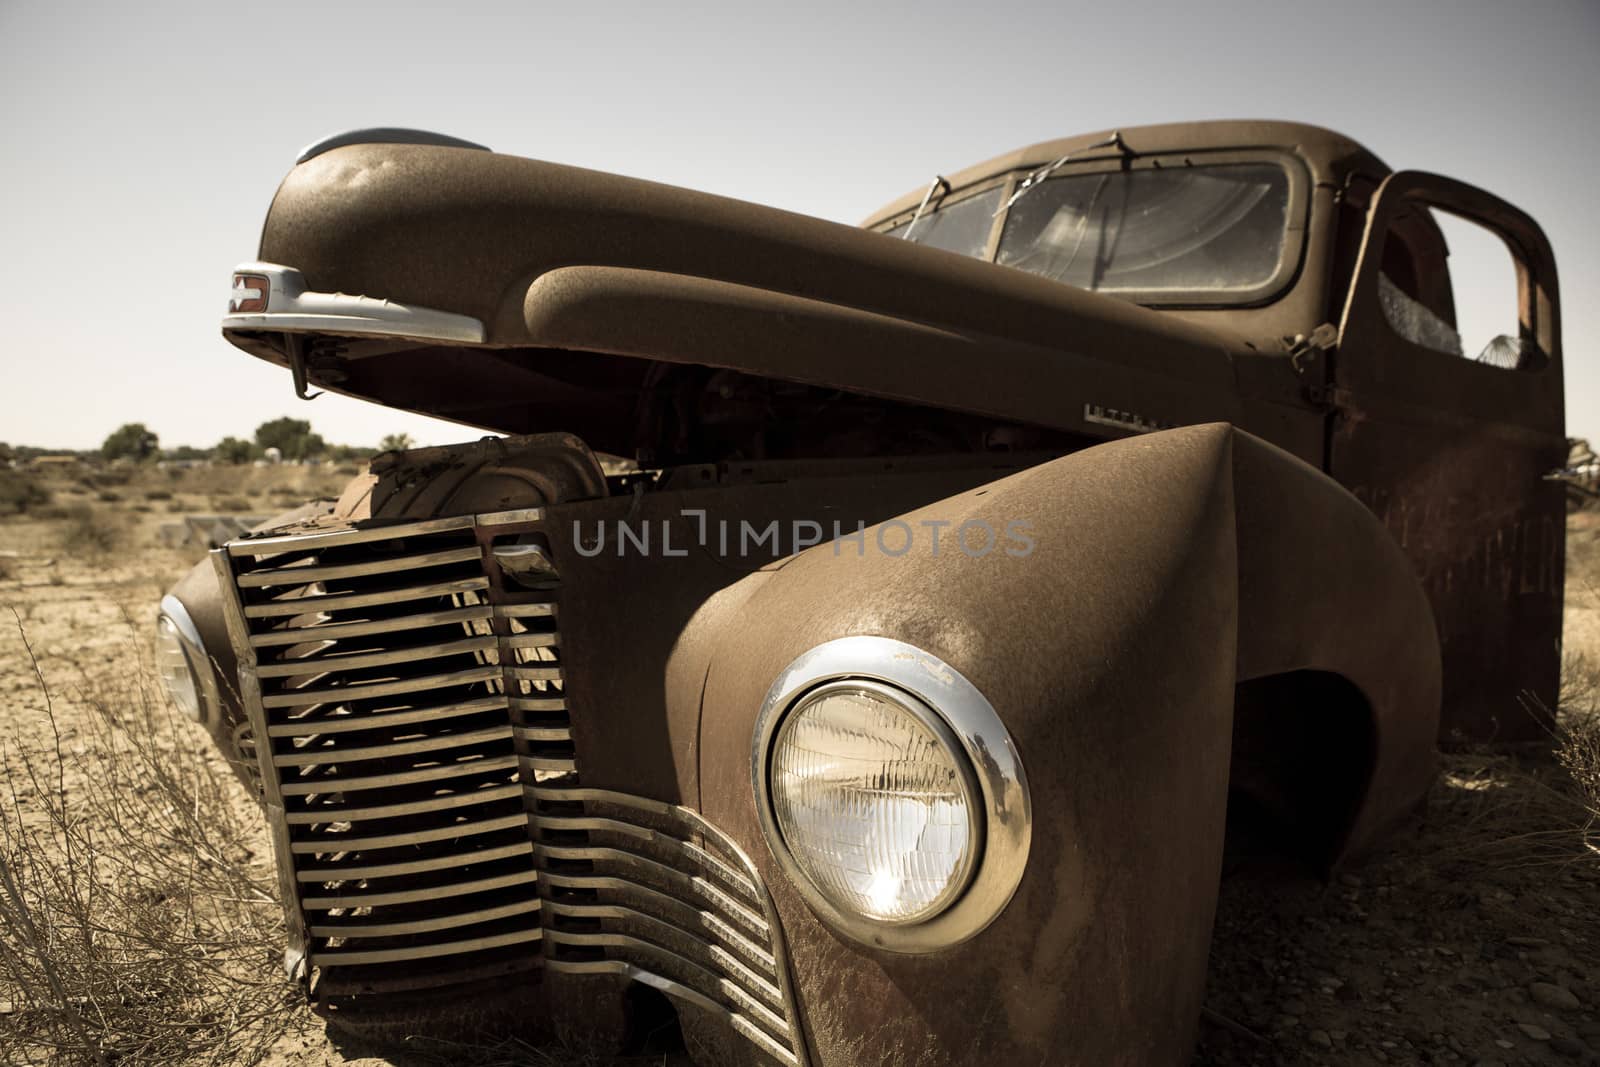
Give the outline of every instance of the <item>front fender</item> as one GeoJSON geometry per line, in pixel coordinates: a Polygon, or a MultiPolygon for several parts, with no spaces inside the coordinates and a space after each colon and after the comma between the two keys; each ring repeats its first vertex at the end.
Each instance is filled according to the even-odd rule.
{"type": "MultiPolygon", "coordinates": [[[[821,1064],[1021,1062],[1187,1063],[1202,993],[1221,861],[1235,684],[1274,670],[1321,669],[1349,677],[1374,705],[1381,740],[1404,751],[1369,780],[1388,789],[1384,802],[1419,789],[1413,736],[1431,738],[1437,701],[1437,651],[1421,594],[1387,536],[1347,493],[1297,460],[1223,424],[1174,430],[1088,449],[908,513],[897,520],[916,534],[903,554],[888,554],[872,528],[861,546],[842,540],[810,549],[769,573],[731,618],[705,679],[700,777],[705,814],[745,844],[771,887],[790,942],[801,1015],[821,1064]],[[751,787],[751,732],[768,686],[795,657],[825,641],[863,633],[895,638],[937,655],[973,682],[1005,721],[1028,773],[1034,816],[1031,856],[1015,896],[994,922],[965,944],[919,955],[898,955],[848,941],[813,916],[763,842],[751,787]],[[1289,581],[1285,574],[1324,548],[1350,588],[1303,599],[1317,580],[1289,581]],[[965,523],[982,523],[1002,535],[995,549],[978,556],[950,538],[965,523]],[[1003,536],[1014,523],[1026,523],[1031,552],[1003,536]],[[1405,708],[1378,705],[1409,699],[1418,724],[1406,728],[1405,708]],[[1398,605],[1391,619],[1375,613],[1371,579],[1379,603],[1398,605]],[[1281,529],[1275,526],[1282,506],[1302,509],[1281,529]],[[937,549],[929,533],[945,522],[937,549]]],[[[1363,826],[1384,821],[1369,789],[1363,826]]]]}

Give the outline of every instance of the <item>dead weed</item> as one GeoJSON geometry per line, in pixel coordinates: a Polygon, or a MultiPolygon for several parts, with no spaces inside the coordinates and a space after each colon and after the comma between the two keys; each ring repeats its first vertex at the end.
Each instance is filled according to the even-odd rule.
{"type": "Polygon", "coordinates": [[[6,1023],[0,1027],[0,1061],[22,1062],[162,1064],[176,1062],[252,1062],[263,1056],[290,1016],[292,988],[270,963],[281,951],[283,932],[270,866],[252,860],[251,839],[258,829],[229,802],[233,782],[206,762],[187,757],[195,743],[179,734],[185,728],[152,693],[147,670],[115,694],[89,689],[72,697],[88,706],[67,743],[56,718],[56,702],[34,660],[35,673],[55,741],[43,755],[10,743],[0,750],[7,787],[0,799],[0,995],[6,1023]]]}

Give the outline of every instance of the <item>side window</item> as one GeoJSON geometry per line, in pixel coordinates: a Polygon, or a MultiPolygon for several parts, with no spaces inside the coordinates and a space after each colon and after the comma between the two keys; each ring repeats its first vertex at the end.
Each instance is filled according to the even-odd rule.
{"type": "Polygon", "coordinates": [[[1385,246],[1378,282],[1378,299],[1390,328],[1409,341],[1427,348],[1503,369],[1526,367],[1520,312],[1519,274],[1516,262],[1502,238],[1480,224],[1440,209],[1413,205],[1395,216],[1385,246]]]}
{"type": "Polygon", "coordinates": [[[1517,265],[1502,237],[1475,222],[1434,208],[1432,213],[1443,234],[1448,254],[1448,273],[1453,292],[1457,332],[1466,358],[1497,367],[1514,370],[1524,365],[1519,308],[1519,279],[1517,265]]]}
{"type": "Polygon", "coordinates": [[[1455,306],[1448,273],[1445,240],[1429,210],[1410,208],[1395,215],[1385,244],[1378,284],[1379,301],[1390,328],[1407,340],[1433,350],[1459,356],[1464,354],[1455,325],[1455,306]]]}

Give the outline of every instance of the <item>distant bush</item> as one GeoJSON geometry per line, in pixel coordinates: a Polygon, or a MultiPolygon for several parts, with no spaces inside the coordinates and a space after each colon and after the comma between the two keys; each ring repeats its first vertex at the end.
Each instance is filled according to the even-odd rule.
{"type": "Polygon", "coordinates": [[[78,483],[89,489],[98,489],[112,487],[121,487],[129,484],[135,473],[132,469],[124,468],[110,468],[85,474],[78,483]]]}
{"type": "Polygon", "coordinates": [[[221,499],[216,505],[217,509],[224,512],[243,512],[252,510],[252,504],[248,499],[235,497],[221,499]]]}
{"type": "Polygon", "coordinates": [[[168,501],[173,498],[173,494],[170,490],[162,489],[153,489],[145,492],[144,496],[147,501],[168,501]]]}
{"type": "Polygon", "coordinates": [[[261,453],[253,442],[230,436],[221,440],[211,453],[216,462],[234,465],[249,463],[261,453]]]}
{"type": "Polygon", "coordinates": [[[111,490],[102,490],[97,494],[97,498],[100,502],[107,503],[116,503],[122,500],[121,494],[111,490]]]}
{"type": "Polygon", "coordinates": [[[27,475],[9,470],[0,470],[0,515],[17,515],[32,512],[51,501],[51,494],[27,475]]]}
{"type": "Polygon", "coordinates": [[[62,535],[62,546],[70,553],[78,555],[104,555],[117,549],[122,544],[122,531],[120,527],[102,518],[85,505],[78,505],[69,509],[66,518],[67,525],[62,535]]]}

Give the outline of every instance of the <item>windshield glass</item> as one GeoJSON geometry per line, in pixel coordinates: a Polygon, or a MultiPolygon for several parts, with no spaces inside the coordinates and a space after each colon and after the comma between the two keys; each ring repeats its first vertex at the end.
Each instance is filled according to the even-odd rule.
{"type": "Polygon", "coordinates": [[[1016,201],[1006,216],[996,262],[1079,287],[1151,302],[1254,292],[1276,278],[1285,243],[1289,186],[1287,172],[1274,164],[1252,163],[1066,175],[1044,181],[1016,201]]]}
{"type": "MultiPolygon", "coordinates": [[[[913,242],[975,258],[985,258],[994,221],[994,214],[1000,206],[1003,187],[994,188],[937,210],[925,211],[917,221],[909,239],[913,242]]],[[[891,236],[904,237],[910,226],[909,222],[887,231],[891,236]]]]}

